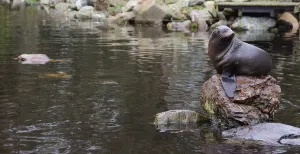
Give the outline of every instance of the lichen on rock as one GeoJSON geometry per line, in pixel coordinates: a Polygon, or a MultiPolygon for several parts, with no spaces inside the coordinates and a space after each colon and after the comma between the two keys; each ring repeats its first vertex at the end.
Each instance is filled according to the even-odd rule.
{"type": "Polygon", "coordinates": [[[237,76],[237,86],[234,97],[232,99],[228,98],[223,89],[220,79],[221,78],[219,75],[215,75],[204,83],[201,89],[201,94],[200,101],[203,107],[210,115],[213,119],[217,119],[218,125],[224,128],[236,127],[242,125],[252,125],[263,122],[270,121],[274,120],[274,114],[275,110],[279,108],[279,96],[281,91],[280,87],[276,84],[276,80],[271,76],[258,77],[250,76],[237,76]]]}

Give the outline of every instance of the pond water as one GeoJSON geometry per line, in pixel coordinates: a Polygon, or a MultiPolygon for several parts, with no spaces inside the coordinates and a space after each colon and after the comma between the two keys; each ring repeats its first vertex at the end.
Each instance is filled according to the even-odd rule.
{"type": "MultiPolygon", "coordinates": [[[[294,153],[300,151],[300,147],[275,147],[269,146],[229,143],[206,128],[174,133],[157,131],[152,123],[156,113],[174,109],[187,109],[201,111],[199,103],[199,92],[201,85],[215,73],[206,53],[209,33],[203,32],[192,33],[172,32],[165,31],[160,27],[111,27],[107,28],[86,23],[80,25],[59,20],[34,7],[29,7],[18,10],[13,10],[0,6],[0,137],[0,153],[111,153],[115,154],[170,153],[174,154],[205,153],[294,153]],[[47,54],[50,58],[55,60],[44,65],[22,65],[13,58],[24,53],[38,53],[47,54]]],[[[276,121],[295,126],[300,128],[300,53],[298,36],[279,36],[269,41],[250,42],[266,50],[273,56],[273,69],[271,74],[276,78],[282,89],[281,109],[276,113],[276,121]]]]}

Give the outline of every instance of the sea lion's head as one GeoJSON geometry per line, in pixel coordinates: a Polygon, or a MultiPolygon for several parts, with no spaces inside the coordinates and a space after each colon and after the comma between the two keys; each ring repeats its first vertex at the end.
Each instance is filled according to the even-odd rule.
{"type": "Polygon", "coordinates": [[[211,57],[211,54],[217,54],[218,52],[222,52],[224,49],[228,47],[228,46],[232,41],[235,35],[235,34],[229,27],[222,25],[220,26],[219,26],[214,30],[210,36],[209,41],[209,49],[208,53],[211,57]]]}

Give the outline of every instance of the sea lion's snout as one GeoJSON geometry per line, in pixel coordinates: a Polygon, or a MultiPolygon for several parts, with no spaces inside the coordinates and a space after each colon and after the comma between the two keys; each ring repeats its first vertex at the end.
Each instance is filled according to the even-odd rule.
{"type": "Polygon", "coordinates": [[[215,29],[215,33],[222,37],[228,37],[232,38],[234,35],[234,33],[229,27],[222,25],[220,26],[219,26],[215,29]]]}

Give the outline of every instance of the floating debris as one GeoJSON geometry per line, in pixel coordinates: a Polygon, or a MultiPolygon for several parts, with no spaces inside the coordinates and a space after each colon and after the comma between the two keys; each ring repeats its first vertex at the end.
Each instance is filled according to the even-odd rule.
{"type": "Polygon", "coordinates": [[[73,76],[71,75],[70,75],[64,72],[59,72],[55,73],[51,73],[41,74],[40,73],[39,78],[64,78],[65,79],[70,78],[73,76]]]}
{"type": "Polygon", "coordinates": [[[47,55],[43,54],[23,54],[17,57],[17,59],[23,64],[45,64],[50,61],[49,57],[47,55]]]}
{"type": "Polygon", "coordinates": [[[102,84],[107,85],[114,85],[119,84],[117,82],[113,81],[103,81],[102,84]]]}
{"type": "Polygon", "coordinates": [[[67,59],[50,59],[47,55],[43,54],[23,54],[19,56],[16,59],[23,64],[45,64],[49,62],[71,62],[71,60],[67,59]]]}

